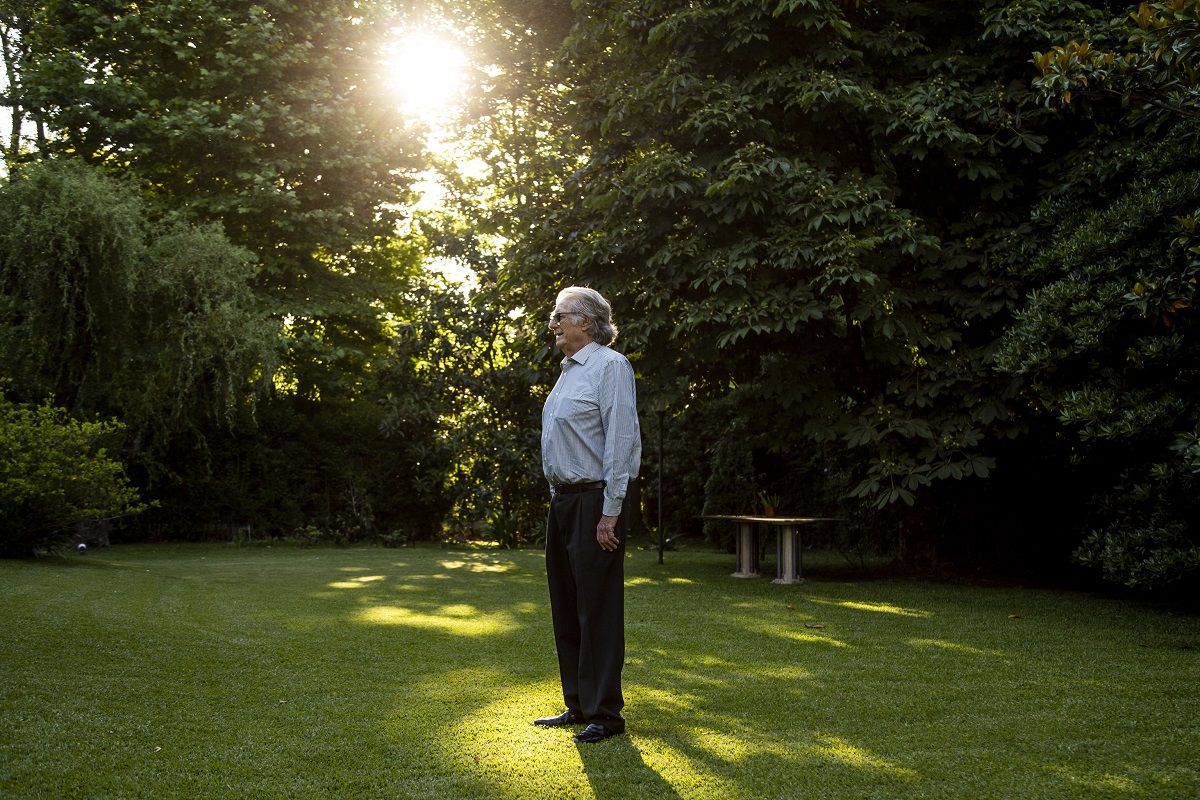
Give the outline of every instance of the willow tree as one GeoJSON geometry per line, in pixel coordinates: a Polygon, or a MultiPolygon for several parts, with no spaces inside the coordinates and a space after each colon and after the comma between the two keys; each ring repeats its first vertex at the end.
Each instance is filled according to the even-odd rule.
{"type": "Polygon", "coordinates": [[[391,27],[383,8],[349,1],[299,5],[288,2],[241,3],[224,0],[175,0],[147,5],[118,0],[83,2],[58,1],[38,4],[25,32],[18,99],[52,134],[42,145],[42,155],[68,154],[116,171],[135,174],[161,203],[186,210],[194,219],[220,222],[232,240],[253,252],[259,261],[258,284],[278,316],[290,319],[289,377],[304,395],[328,382],[328,363],[344,362],[352,373],[380,330],[374,301],[395,284],[395,261],[384,245],[393,236],[421,146],[395,111],[379,53],[391,27]]]}
{"type": "Polygon", "coordinates": [[[9,99],[44,124],[46,135],[29,158],[75,158],[136,181],[156,210],[199,224],[219,224],[230,241],[252,254],[256,300],[278,326],[278,358],[263,364],[269,395],[237,434],[209,436],[206,451],[176,453],[172,458],[190,477],[176,484],[175,508],[188,509],[181,517],[255,523],[278,530],[307,525],[362,530],[396,526],[411,516],[426,533],[437,525],[423,489],[445,464],[416,455],[434,435],[425,421],[413,424],[410,438],[388,440],[380,431],[388,392],[422,394],[427,387],[398,381],[396,340],[414,297],[422,243],[397,234],[411,200],[412,173],[424,164],[419,131],[398,114],[383,52],[401,18],[390,3],[191,0],[156,2],[50,0],[35,3],[21,24],[20,79],[9,99]]]}
{"type": "Polygon", "coordinates": [[[12,384],[6,388],[19,400],[40,403],[48,400],[81,417],[119,417],[129,432],[123,455],[150,472],[173,469],[162,457],[175,440],[208,429],[228,427],[249,412],[259,383],[276,356],[277,327],[262,310],[250,287],[255,261],[249,252],[234,245],[214,226],[158,219],[131,184],[108,178],[93,167],[71,162],[28,165],[0,187],[0,370],[12,384]]]}

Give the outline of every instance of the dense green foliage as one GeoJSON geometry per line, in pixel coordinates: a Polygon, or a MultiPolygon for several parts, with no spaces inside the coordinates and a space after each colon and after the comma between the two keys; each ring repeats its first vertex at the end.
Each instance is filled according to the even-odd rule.
{"type": "Polygon", "coordinates": [[[1038,82],[1051,102],[1067,102],[1094,125],[1060,185],[1032,212],[1031,225],[1011,256],[1031,293],[1001,342],[998,365],[1027,379],[1034,413],[1057,418],[1055,430],[1071,447],[1064,467],[1083,476],[1094,493],[1094,511],[1083,519],[1089,531],[1077,555],[1112,580],[1147,589],[1176,584],[1200,574],[1200,438],[1200,351],[1195,316],[1200,260],[1200,122],[1194,57],[1200,51],[1200,2],[1145,3],[1133,18],[1127,42],[1099,40],[1061,47],[1038,60],[1045,76],[1038,82]]]}
{"type": "Polygon", "coordinates": [[[71,418],[65,409],[50,406],[14,403],[0,393],[0,556],[26,556],[57,547],[74,536],[76,525],[138,512],[145,508],[126,479],[121,463],[109,457],[105,444],[117,441],[124,427],[114,422],[82,422],[71,418]]]}
{"type": "Polygon", "coordinates": [[[1107,0],[871,0],[704,0],[337,2],[179,0],[157,3],[9,0],[0,4],[7,107],[26,133],[4,143],[14,209],[3,286],[3,364],[22,400],[53,398],[79,415],[118,416],[130,429],[125,454],[161,507],[153,529],[183,536],[188,525],[348,540],[484,535],[510,546],[537,540],[545,507],[536,436],[540,403],[558,370],[542,321],[559,287],[589,283],[614,300],[622,347],[638,369],[644,435],[643,519],[679,535],[727,536],[699,514],[754,510],[762,494],[779,495],[783,511],[849,517],[830,544],[858,552],[866,545],[920,565],[947,559],[1064,571],[1071,553],[1112,580],[1140,588],[1186,588],[1198,576],[1195,304],[1200,173],[1196,163],[1200,2],[1167,0],[1131,7],[1107,0]],[[477,78],[449,148],[430,152],[388,95],[382,57],[398,26],[426,20],[458,29],[477,78]],[[435,167],[447,192],[438,210],[416,210],[411,182],[435,167]],[[129,178],[140,199],[72,166],[70,160],[129,178]],[[472,276],[460,285],[421,268],[443,258],[472,276]],[[38,181],[85,187],[38,205],[38,181]]]}
{"type": "MultiPolygon", "coordinates": [[[[1170,291],[1137,282],[1146,264],[1181,264],[1191,244],[1162,220],[1194,211],[1192,174],[1165,152],[1189,153],[1185,131],[1155,155],[1120,111],[1083,115],[1047,102],[1052,63],[1040,53],[1078,52],[1078,41],[1094,40],[1096,53],[1128,41],[1123,78],[1104,90],[1134,111],[1132,122],[1159,133],[1194,102],[1194,15],[1188,2],[1150,4],[1128,21],[1118,4],[1081,2],[891,3],[734,1],[696,4],[613,2],[576,5],[573,28],[564,34],[562,3],[540,3],[523,16],[496,2],[482,18],[530,60],[497,58],[484,102],[474,110],[476,154],[491,169],[478,185],[459,184],[470,229],[498,237],[499,287],[511,307],[541,310],[554,286],[591,283],[613,299],[623,325],[620,343],[639,368],[646,431],[666,411],[665,507],[673,534],[696,531],[698,511],[749,511],[761,490],[780,494],[792,510],[854,515],[849,543],[870,529],[875,543],[911,560],[932,556],[1052,564],[1056,570],[1098,519],[1113,523],[1077,554],[1087,563],[1107,562],[1107,577],[1141,586],[1179,584],[1191,570],[1188,476],[1160,495],[1140,485],[1165,522],[1146,522],[1144,503],[1095,504],[1115,471],[1113,450],[1084,451],[1073,444],[1076,421],[1047,414],[1046,382],[1018,351],[1016,340],[1049,343],[1070,315],[1046,306],[1043,331],[1032,327],[1040,290],[1088,256],[1068,243],[1088,206],[1112,197],[1152,162],[1172,186],[1126,200],[1154,253],[1126,253],[1106,267],[1126,280],[1144,317],[1165,303],[1186,337],[1188,275],[1176,274],[1170,291]],[[1149,526],[1177,549],[1125,548],[1119,567],[1108,545],[1149,526]]],[[[1158,350],[1160,374],[1176,376],[1170,397],[1190,397],[1191,357],[1186,348],[1158,350]]],[[[540,314],[531,313],[516,346],[541,364],[540,314]]],[[[656,448],[646,447],[648,518],[655,519],[656,448]]],[[[1154,441],[1187,459],[1187,442],[1161,429],[1154,441]]],[[[1086,312],[1117,326],[1123,313],[1098,304],[1086,312]]],[[[1186,430],[1186,402],[1159,396],[1186,430]]],[[[1077,354],[1058,352],[1042,364],[1055,373],[1077,354]]],[[[1098,89],[1094,73],[1064,77],[1098,89]]]]}
{"type": "Polygon", "coordinates": [[[541,307],[543,288],[571,281],[591,283],[613,297],[625,323],[622,343],[641,371],[646,408],[668,406],[676,419],[715,417],[692,447],[708,453],[716,494],[689,498],[691,512],[742,509],[755,488],[781,492],[795,505],[813,496],[795,487],[812,486],[828,511],[839,493],[868,500],[862,511],[929,499],[896,521],[911,523],[901,545],[928,549],[928,537],[962,491],[942,484],[989,476],[1003,442],[1018,432],[1011,381],[990,369],[991,348],[1020,292],[988,256],[1041,190],[1035,170],[1056,115],[1042,108],[1027,80],[1026,54],[1082,15],[1104,19],[1082,4],[1036,10],[1048,18],[1022,25],[1021,9],[936,8],[902,2],[857,8],[831,3],[736,2],[679,8],[670,3],[604,4],[580,15],[548,84],[521,97],[541,111],[543,137],[512,136],[508,163],[522,166],[522,181],[489,183],[502,192],[504,213],[514,217],[506,283],[521,308],[541,307]]]}
{"type": "Polygon", "coordinates": [[[1200,208],[1200,129],[1193,123],[1176,126],[1161,142],[1116,150],[1070,195],[1049,202],[1039,210],[1054,224],[1026,243],[1031,280],[1036,286],[1013,328],[1004,336],[999,365],[1030,380],[1030,391],[1038,412],[1057,416],[1059,431],[1071,441],[1070,468],[1084,472],[1098,494],[1096,512],[1086,520],[1095,527],[1080,552],[1085,560],[1102,568],[1108,577],[1136,586],[1157,586],[1200,570],[1200,543],[1195,526],[1200,473],[1197,427],[1200,423],[1200,353],[1193,311],[1200,260],[1196,213],[1200,208]]]}
{"type": "MultiPolygon", "coordinates": [[[[546,383],[527,362],[518,358],[512,346],[514,336],[513,323],[493,287],[481,286],[464,295],[462,287],[432,284],[425,289],[429,312],[414,328],[418,376],[427,385],[443,415],[440,442],[448,457],[445,483],[440,488],[448,505],[447,534],[460,539],[482,536],[506,546],[528,543],[539,535],[545,515],[545,485],[539,462],[540,404],[546,393],[537,387],[546,383]]],[[[411,413],[413,397],[395,394],[389,398],[385,430],[404,423],[411,413]]]]}
{"type": "Polygon", "coordinates": [[[1124,41],[1111,41],[1102,37],[1056,45],[1045,53],[1035,53],[1035,61],[1042,74],[1033,83],[1045,92],[1048,101],[1087,110],[1118,99],[1129,113],[1133,126],[1171,124],[1178,116],[1200,117],[1200,71],[1196,66],[1200,61],[1200,4],[1194,0],[1167,0],[1163,2],[1142,2],[1120,30],[1128,36],[1124,41]]]}
{"type": "MultiPolygon", "coordinates": [[[[419,133],[396,113],[380,55],[396,19],[384,4],[267,2],[250,4],[212,0],[182,0],[151,4],[51,1],[18,4],[5,19],[17,69],[8,100],[44,132],[25,153],[7,155],[15,170],[29,159],[77,158],[133,178],[157,210],[195,223],[217,223],[233,243],[249,252],[255,307],[273,321],[275,340],[263,354],[256,337],[240,337],[228,354],[259,350],[253,377],[263,385],[256,412],[205,425],[191,442],[175,442],[163,459],[172,473],[155,479],[154,492],[165,500],[156,525],[170,536],[218,525],[274,533],[314,527],[338,539],[397,532],[402,536],[433,535],[445,510],[441,488],[448,463],[437,437],[441,410],[422,398],[431,388],[416,378],[410,323],[426,306],[416,270],[421,254],[419,239],[398,239],[413,171],[421,165],[419,133]],[[420,412],[384,431],[389,397],[408,397],[420,412]]],[[[189,243],[171,250],[191,270],[202,255],[189,243]]],[[[117,369],[111,380],[132,396],[140,388],[117,369]]],[[[126,343],[104,336],[105,343],[127,352],[126,343]]]]}
{"type": "Polygon", "coordinates": [[[165,454],[181,438],[226,423],[247,412],[252,380],[274,359],[275,328],[256,305],[248,283],[253,275],[251,254],[231,244],[215,225],[194,226],[177,220],[157,220],[132,188],[68,160],[29,166],[0,188],[0,371],[12,380],[15,396],[32,402],[48,398],[75,413],[118,417],[128,428],[126,455],[152,474],[176,469],[165,454]]]}
{"type": "Polygon", "coordinates": [[[422,329],[430,347],[431,376],[438,375],[452,410],[448,439],[456,460],[446,486],[455,505],[450,521],[455,533],[478,531],[506,545],[535,542],[541,535],[545,520],[546,488],[539,461],[540,408],[558,372],[558,360],[545,334],[544,313],[565,281],[535,284],[512,264],[510,247],[525,238],[530,219],[538,216],[532,205],[545,200],[544,187],[561,183],[559,176],[569,171],[572,157],[549,132],[554,129],[561,100],[550,71],[557,48],[567,34],[573,16],[568,2],[435,3],[436,11],[466,29],[482,66],[479,91],[469,97],[456,146],[434,164],[449,193],[442,208],[420,219],[435,254],[467,268],[474,279],[460,294],[432,294],[431,307],[438,311],[422,329]]]}
{"type": "Polygon", "coordinates": [[[232,239],[256,253],[263,265],[262,282],[291,302],[285,312],[294,314],[303,295],[312,316],[321,319],[352,311],[370,300],[358,286],[386,271],[388,262],[378,263],[378,251],[394,231],[399,208],[381,208],[381,200],[402,201],[408,181],[403,169],[419,147],[395,114],[390,115],[377,57],[386,22],[352,2],[247,4],[220,0],[178,0],[144,6],[119,0],[79,2],[41,2],[26,31],[19,101],[57,135],[43,145],[41,156],[65,153],[134,173],[156,193],[202,217],[222,221],[232,239]]]}

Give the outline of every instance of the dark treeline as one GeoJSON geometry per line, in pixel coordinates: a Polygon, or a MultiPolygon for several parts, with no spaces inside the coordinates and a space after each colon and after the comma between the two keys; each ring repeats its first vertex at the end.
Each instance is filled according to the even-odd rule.
{"type": "Polygon", "coordinates": [[[9,176],[0,190],[0,332],[7,408],[62,407],[79,420],[116,419],[104,439],[151,507],[124,522],[126,537],[267,536],[388,541],[482,534],[510,546],[537,540],[544,511],[537,455],[538,409],[558,366],[542,328],[558,287],[585,282],[614,300],[624,350],[638,369],[645,435],[642,516],[675,536],[719,538],[699,514],[752,511],[770,498],[785,512],[848,516],[827,545],[888,552],[914,567],[948,562],[1061,576],[1076,568],[1137,589],[1188,592],[1199,574],[1200,405],[1195,300],[1200,261],[1200,2],[933,2],[801,0],[390,3],[181,0],[153,3],[0,2],[13,136],[3,144],[9,176]],[[383,90],[378,56],[394,27],[439,25],[455,31],[477,68],[450,150],[429,152],[383,90]],[[438,169],[448,192],[439,210],[417,211],[412,184],[427,169],[438,169]],[[448,258],[474,276],[459,288],[424,266],[448,258]],[[659,433],[665,442],[663,497],[657,491],[659,433]]]}

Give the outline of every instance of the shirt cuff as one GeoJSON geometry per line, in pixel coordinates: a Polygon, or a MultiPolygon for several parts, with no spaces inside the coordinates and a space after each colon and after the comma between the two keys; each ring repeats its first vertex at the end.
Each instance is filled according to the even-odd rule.
{"type": "Polygon", "coordinates": [[[623,507],[623,499],[612,498],[606,495],[604,499],[602,515],[616,517],[620,515],[623,507]]]}

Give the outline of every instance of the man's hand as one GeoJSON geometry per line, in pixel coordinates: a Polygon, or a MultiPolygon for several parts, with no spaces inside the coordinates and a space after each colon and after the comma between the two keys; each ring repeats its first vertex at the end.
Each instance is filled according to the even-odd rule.
{"type": "Polygon", "coordinates": [[[596,537],[599,544],[604,550],[611,552],[616,551],[619,546],[619,540],[615,532],[618,516],[602,516],[598,524],[596,537]]]}

